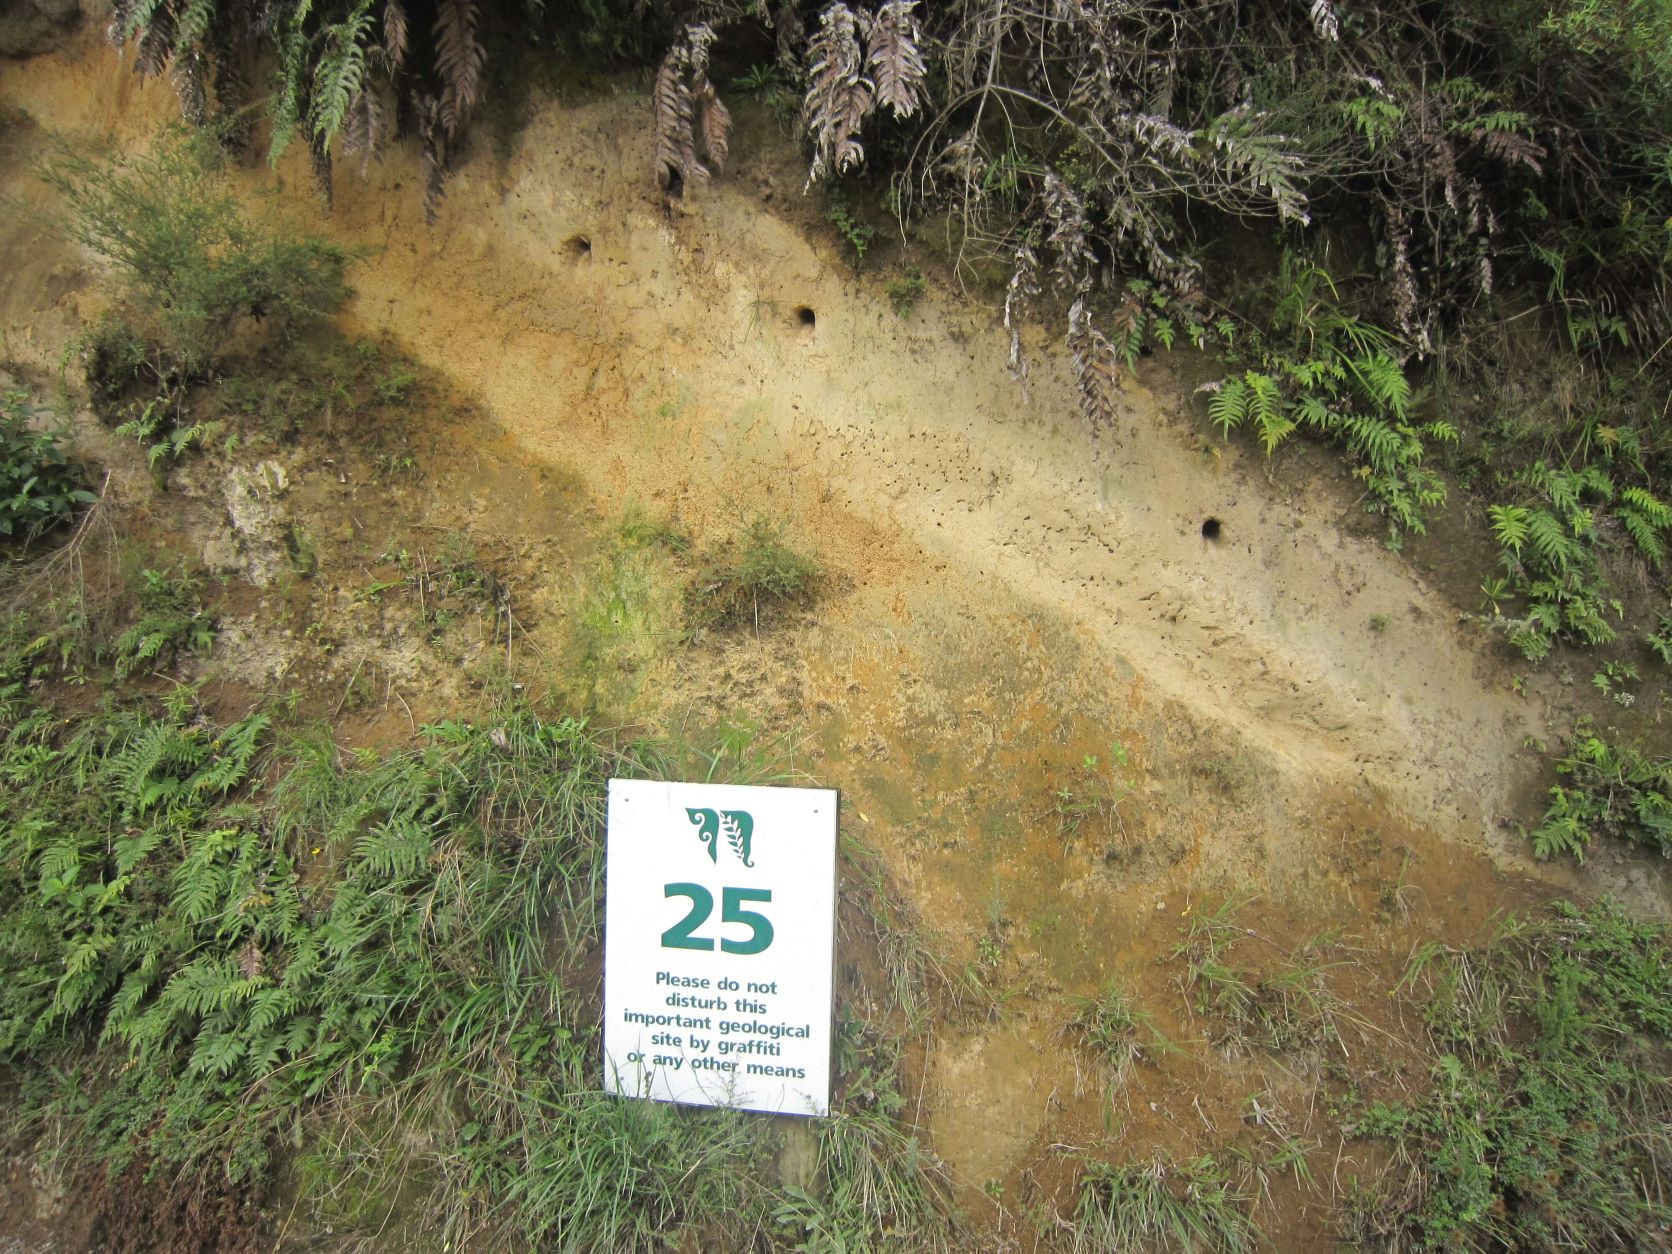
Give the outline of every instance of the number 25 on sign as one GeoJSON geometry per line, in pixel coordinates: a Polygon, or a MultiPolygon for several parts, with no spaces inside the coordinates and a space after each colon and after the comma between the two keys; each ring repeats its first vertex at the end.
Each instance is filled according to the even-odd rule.
{"type": "MultiPolygon", "coordinates": [[[[753,935],[746,941],[720,940],[720,948],[727,953],[744,955],[761,953],[770,946],[775,935],[773,926],[765,915],[741,908],[743,903],[772,901],[772,892],[767,889],[728,887],[723,889],[721,921],[743,923],[751,928],[753,935]]],[[[686,897],[691,901],[691,910],[678,924],[662,933],[663,948],[711,951],[716,946],[713,939],[694,935],[695,930],[707,920],[713,910],[713,895],[708,889],[697,883],[682,882],[665,884],[664,895],[686,897]]]]}

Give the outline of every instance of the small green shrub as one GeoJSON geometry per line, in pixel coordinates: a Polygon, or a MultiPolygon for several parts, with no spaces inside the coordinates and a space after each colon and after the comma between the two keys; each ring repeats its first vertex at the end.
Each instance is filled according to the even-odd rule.
{"type": "Polygon", "coordinates": [[[1557,761],[1556,772],[1567,781],[1551,787],[1549,805],[1538,826],[1529,833],[1536,853],[1541,859],[1567,854],[1582,862],[1586,848],[1600,835],[1644,846],[1664,856],[1672,856],[1672,758],[1656,758],[1631,743],[1608,740],[1584,718],[1575,727],[1564,756],[1557,761]]]}
{"type": "Polygon", "coordinates": [[[684,556],[691,549],[691,539],[673,520],[650,518],[638,506],[629,506],[617,526],[616,532],[621,544],[630,549],[658,547],[675,556],[684,556]]]}
{"type": "Polygon", "coordinates": [[[86,488],[84,476],[63,454],[56,434],[35,429],[30,422],[37,412],[24,392],[13,391],[0,395],[0,542],[24,545],[71,518],[78,508],[96,500],[86,488]]]}
{"type": "Polygon", "coordinates": [[[810,599],[817,570],[814,561],[787,545],[784,539],[784,525],[758,515],[738,534],[713,553],[687,586],[687,607],[696,626],[722,628],[752,620],[756,627],[760,625],[762,610],[803,603],[810,599]]]}
{"type": "Polygon", "coordinates": [[[887,282],[885,291],[897,315],[903,318],[907,318],[927,291],[927,281],[917,265],[908,265],[902,277],[887,282]]]}
{"type": "Polygon", "coordinates": [[[858,216],[845,196],[838,192],[833,192],[828,195],[824,216],[834,227],[851,252],[853,268],[858,271],[876,235],[876,228],[858,216]]]}
{"type": "Polygon", "coordinates": [[[1401,987],[1420,992],[1433,1050],[1428,1091],[1398,1102],[1367,1103],[1345,1125],[1348,1135],[1396,1142],[1389,1174],[1355,1199],[1347,1227],[1389,1249],[1625,1249],[1656,1245],[1672,1221],[1661,1172],[1672,1150],[1672,1091],[1668,1090],[1666,1060],[1672,1041],[1672,951],[1664,925],[1634,922],[1620,907],[1606,902],[1585,911],[1561,902],[1544,919],[1510,919],[1492,944],[1467,951],[1428,945],[1417,951],[1401,987]]]}
{"type": "Polygon", "coordinates": [[[140,616],[114,641],[114,665],[117,678],[125,678],[142,667],[164,666],[181,653],[205,652],[213,646],[217,627],[201,600],[202,581],[182,566],[174,570],[143,569],[137,595],[140,616]]]}
{"type": "Polygon", "coordinates": [[[245,320],[274,319],[287,328],[334,312],[349,293],[343,276],[352,256],[336,244],[252,219],[240,205],[224,175],[221,149],[212,135],[173,127],[163,130],[148,152],[104,159],[59,144],[35,170],[62,198],[66,212],[63,228],[72,239],[111,261],[121,281],[130,317],[140,331],[159,341],[188,378],[207,373],[245,320]]]}

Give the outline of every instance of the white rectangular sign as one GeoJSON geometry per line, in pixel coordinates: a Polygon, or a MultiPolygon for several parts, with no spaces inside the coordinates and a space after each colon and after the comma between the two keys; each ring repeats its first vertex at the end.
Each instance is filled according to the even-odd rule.
{"type": "Polygon", "coordinates": [[[802,1115],[824,1115],[829,1104],[837,795],[833,790],[610,780],[606,866],[604,1071],[606,1090],[626,1096],[802,1115]]]}

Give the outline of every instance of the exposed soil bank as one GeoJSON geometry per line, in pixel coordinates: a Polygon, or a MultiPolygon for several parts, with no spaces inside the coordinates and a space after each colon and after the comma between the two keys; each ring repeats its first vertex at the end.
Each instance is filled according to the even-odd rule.
{"type": "MultiPolygon", "coordinates": [[[[933,294],[903,321],[878,290],[776,208],[799,191],[799,171],[740,143],[737,172],[670,212],[649,174],[646,100],[624,89],[605,100],[539,106],[504,161],[478,150],[453,177],[440,226],[424,228],[413,154],[397,148],[361,182],[343,169],[329,219],[305,192],[286,197],[334,236],[368,246],[347,328],[390,336],[481,405],[481,429],[453,434],[454,464],[429,467],[435,513],[520,550],[527,596],[546,607],[535,642],[559,654],[576,573],[540,544],[571,526],[569,475],[605,515],[634,501],[713,536],[758,510],[784,517],[829,576],[816,618],[652,661],[622,712],[673,726],[697,707],[805,730],[818,777],[845,790],[847,817],[884,858],[954,963],[984,962],[994,1004],[947,1018],[924,1051],[926,1120],[973,1206],[1013,1221],[999,1199],[1047,1175],[1047,1146],[1102,1136],[1105,1112],[1061,1034],[1065,1003],[1118,973],[1157,1006],[1179,1000],[1159,967],[1183,920],[1241,886],[1260,895],[1260,929],[1287,942],[1333,924],[1360,946],[1340,992],[1380,999],[1417,939],[1478,937],[1493,911],[1594,882],[1528,861],[1501,826],[1525,810],[1537,770],[1522,741],[1546,733],[1549,690],[1516,695],[1493,643],[1385,549],[1336,526],[1344,505],[1321,469],[1318,491],[1281,493],[1241,451],[1210,456],[1161,366],[1126,384],[1118,428],[1098,441],[1087,436],[1061,362],[1042,351],[1026,395],[1009,378],[993,312],[933,294]],[[1107,822],[1069,831],[1058,800],[1092,756],[1114,806],[1107,822]],[[470,446],[512,470],[484,473],[470,446]]],[[[1307,1079],[1279,1063],[1205,1055],[1140,1068],[1129,1083],[1112,1132],[1137,1152],[1235,1132],[1247,1093],[1263,1087],[1305,1108],[1307,1079]]],[[[166,85],[142,89],[101,43],[0,68],[0,100],[71,136],[140,136],[172,107],[166,85]]],[[[12,357],[52,367],[88,300],[89,266],[25,218],[0,224],[0,248],[13,276],[0,313],[12,357]]],[[[1321,1238],[1305,1201],[1282,1193],[1269,1232],[1287,1248],[1321,1238]]],[[[1643,863],[1621,862],[1613,886],[1648,909],[1663,904],[1661,881],[1643,863]]],[[[300,492],[334,473],[302,462],[288,468],[300,492]]],[[[30,195],[15,152],[3,166],[7,189],[30,195]]],[[[1365,1039],[1400,1030],[1375,1009],[1365,1039]]],[[[1195,1027],[1180,1013],[1163,1025],[1185,1038],[1195,1027]]],[[[305,188],[301,166],[285,162],[285,181],[305,188]]]]}

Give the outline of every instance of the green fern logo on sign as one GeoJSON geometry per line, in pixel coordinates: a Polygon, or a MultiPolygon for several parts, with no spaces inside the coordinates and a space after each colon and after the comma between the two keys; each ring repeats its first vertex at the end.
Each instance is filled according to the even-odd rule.
{"type": "Polygon", "coordinates": [[[753,818],[747,811],[719,811],[703,808],[687,808],[686,812],[691,823],[696,826],[699,837],[707,846],[711,861],[718,862],[720,844],[722,840],[746,867],[753,867],[751,856],[753,818]]]}

